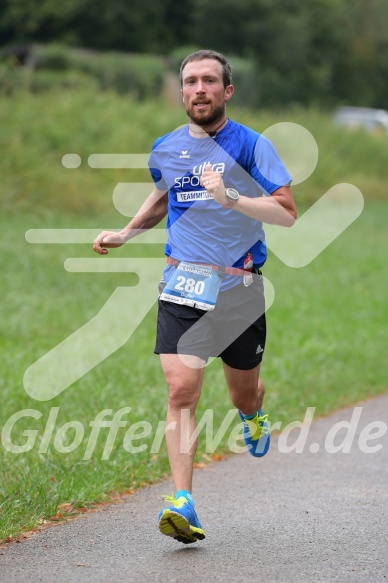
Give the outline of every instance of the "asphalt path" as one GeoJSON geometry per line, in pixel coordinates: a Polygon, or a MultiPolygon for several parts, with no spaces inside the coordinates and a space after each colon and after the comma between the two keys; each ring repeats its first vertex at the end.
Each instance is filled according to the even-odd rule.
{"type": "Polygon", "coordinates": [[[183,545],[159,533],[156,519],[162,504],[161,495],[172,493],[172,482],[166,482],[151,486],[128,498],[121,504],[110,506],[100,512],[83,515],[80,519],[45,530],[18,544],[10,544],[0,550],[0,583],[129,582],[236,582],[293,583],[306,582],[377,583],[388,581],[388,394],[360,404],[360,408],[345,409],[312,422],[301,453],[285,452],[301,434],[296,428],[286,441],[278,436],[272,439],[271,450],[265,458],[255,459],[247,453],[235,455],[194,472],[194,496],[198,515],[208,538],[193,545],[183,545]],[[352,420],[351,429],[336,424],[352,420]],[[340,446],[351,451],[333,451],[340,446]]]}

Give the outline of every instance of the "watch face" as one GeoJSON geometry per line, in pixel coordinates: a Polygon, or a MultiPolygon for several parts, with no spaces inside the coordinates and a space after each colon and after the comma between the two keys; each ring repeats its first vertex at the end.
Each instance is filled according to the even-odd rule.
{"type": "Polygon", "coordinates": [[[225,192],[226,197],[231,200],[236,201],[238,200],[239,196],[239,195],[238,191],[232,188],[227,188],[225,192]]]}

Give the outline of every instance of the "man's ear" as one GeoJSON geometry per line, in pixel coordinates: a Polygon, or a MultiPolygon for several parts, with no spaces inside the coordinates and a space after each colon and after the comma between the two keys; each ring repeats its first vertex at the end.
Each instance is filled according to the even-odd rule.
{"type": "Polygon", "coordinates": [[[228,101],[232,96],[234,91],[234,87],[233,85],[229,85],[225,88],[224,95],[225,101],[228,101]]]}

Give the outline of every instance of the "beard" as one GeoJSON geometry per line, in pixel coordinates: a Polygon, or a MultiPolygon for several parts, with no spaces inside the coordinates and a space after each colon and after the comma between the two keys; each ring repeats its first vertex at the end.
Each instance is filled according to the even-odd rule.
{"type": "Polygon", "coordinates": [[[199,126],[208,126],[213,124],[219,120],[225,113],[225,104],[217,106],[213,106],[210,111],[206,114],[196,114],[193,106],[186,108],[186,112],[188,116],[192,122],[199,126]]]}

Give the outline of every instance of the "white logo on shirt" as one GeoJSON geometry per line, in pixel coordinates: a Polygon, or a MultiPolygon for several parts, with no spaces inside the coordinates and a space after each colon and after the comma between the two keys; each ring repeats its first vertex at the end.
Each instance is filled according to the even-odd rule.
{"type": "Polygon", "coordinates": [[[190,158],[190,155],[188,154],[188,150],[182,150],[182,154],[178,157],[181,158],[190,158]]]}
{"type": "MultiPolygon", "coordinates": [[[[225,170],[225,163],[216,163],[212,164],[210,161],[204,163],[200,165],[195,165],[190,173],[193,175],[188,175],[176,177],[174,181],[174,186],[177,188],[184,188],[197,187],[201,186],[200,181],[201,174],[205,171],[206,166],[209,165],[213,171],[219,172],[220,174],[224,174],[225,170]]],[[[189,155],[184,153],[189,151],[182,150],[182,154],[179,158],[189,158],[189,155]]]]}
{"type": "Polygon", "coordinates": [[[177,192],[177,201],[180,202],[196,201],[201,200],[213,199],[213,195],[205,190],[201,190],[199,191],[177,192]]]}
{"type": "Polygon", "coordinates": [[[225,163],[222,162],[213,164],[209,161],[198,166],[194,166],[193,170],[192,171],[193,175],[201,175],[205,170],[206,166],[210,166],[212,171],[218,172],[222,175],[225,171],[225,163]]]}

